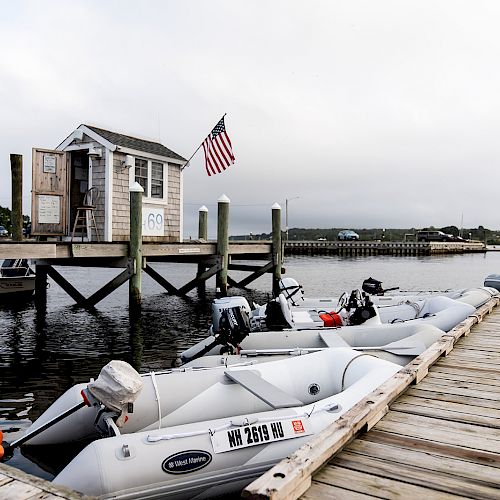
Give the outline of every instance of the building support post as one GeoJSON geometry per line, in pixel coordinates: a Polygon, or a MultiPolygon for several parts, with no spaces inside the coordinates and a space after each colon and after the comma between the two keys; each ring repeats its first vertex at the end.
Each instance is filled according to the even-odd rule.
{"type": "Polygon", "coordinates": [[[37,308],[40,307],[46,309],[47,297],[48,270],[49,266],[45,265],[36,265],[35,270],[35,301],[37,308]]]}
{"type": "Polygon", "coordinates": [[[228,259],[229,241],[228,242],[229,234],[229,208],[230,200],[226,195],[222,195],[218,200],[217,238],[217,254],[222,258],[222,266],[221,270],[217,272],[216,279],[216,287],[219,289],[221,296],[227,296],[228,280],[228,267],[229,263],[228,259]]]}
{"type": "Polygon", "coordinates": [[[22,176],[23,160],[22,155],[16,154],[11,154],[10,156],[12,180],[12,210],[11,214],[12,232],[12,239],[15,241],[22,241],[23,237],[22,232],[23,223],[22,206],[22,176]]]}
{"type": "MultiPolygon", "coordinates": [[[[208,209],[205,205],[199,208],[199,215],[198,238],[201,241],[208,241],[208,209]]],[[[201,281],[197,287],[198,296],[205,296],[206,290],[206,281],[201,281]]],[[[206,266],[204,262],[199,262],[197,269],[197,278],[201,276],[206,270],[206,266]]]]}
{"type": "Polygon", "coordinates": [[[279,295],[279,282],[281,278],[281,271],[283,260],[282,244],[281,225],[281,206],[276,202],[272,207],[272,238],[273,266],[274,264],[273,272],[272,289],[275,296],[279,295]]]}
{"type": "Polygon", "coordinates": [[[130,275],[129,286],[129,309],[139,309],[141,304],[141,292],[142,248],[142,198],[144,190],[136,181],[130,188],[130,243],[129,252],[130,266],[129,271],[130,275]]]}

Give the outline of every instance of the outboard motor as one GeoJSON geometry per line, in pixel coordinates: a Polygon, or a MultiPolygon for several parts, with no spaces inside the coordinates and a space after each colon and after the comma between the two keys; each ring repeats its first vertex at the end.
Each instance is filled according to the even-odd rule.
{"type": "Polygon", "coordinates": [[[243,307],[239,306],[228,308],[223,310],[220,319],[217,332],[215,336],[217,343],[223,346],[225,351],[231,353],[236,352],[238,345],[250,332],[250,323],[249,316],[243,307]]]}
{"type": "Polygon", "coordinates": [[[377,316],[377,312],[375,307],[368,294],[362,293],[358,290],[353,290],[345,307],[346,310],[349,314],[348,320],[350,325],[360,325],[364,323],[369,319],[377,316]]]}
{"type": "Polygon", "coordinates": [[[387,289],[382,288],[382,282],[373,278],[369,277],[369,278],[364,280],[362,286],[362,290],[368,294],[373,295],[384,295],[385,292],[391,291],[399,289],[399,287],[395,287],[387,289]]]}
{"type": "Polygon", "coordinates": [[[229,297],[217,298],[213,300],[212,307],[212,333],[217,334],[220,330],[221,321],[223,313],[229,309],[240,308],[247,314],[247,316],[251,314],[251,309],[249,305],[247,300],[243,297],[239,296],[229,297]]]}

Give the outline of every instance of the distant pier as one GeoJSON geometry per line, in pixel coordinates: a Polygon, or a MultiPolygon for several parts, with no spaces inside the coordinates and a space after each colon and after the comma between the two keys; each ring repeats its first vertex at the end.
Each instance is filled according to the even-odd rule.
{"type": "Polygon", "coordinates": [[[285,241],[284,248],[285,255],[307,255],[311,256],[318,255],[363,256],[375,256],[379,255],[402,256],[424,256],[440,254],[450,254],[484,252],[488,251],[484,243],[475,241],[467,242],[411,242],[367,241],[285,241]]]}

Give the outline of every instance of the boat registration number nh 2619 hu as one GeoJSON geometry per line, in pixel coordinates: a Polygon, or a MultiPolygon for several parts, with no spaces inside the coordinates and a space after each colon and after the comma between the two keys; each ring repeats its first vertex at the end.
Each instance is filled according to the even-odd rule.
{"type": "Polygon", "coordinates": [[[278,441],[302,437],[313,433],[312,427],[307,418],[297,418],[295,419],[286,419],[269,422],[240,426],[214,432],[211,436],[212,445],[215,453],[220,453],[242,448],[278,441]]]}

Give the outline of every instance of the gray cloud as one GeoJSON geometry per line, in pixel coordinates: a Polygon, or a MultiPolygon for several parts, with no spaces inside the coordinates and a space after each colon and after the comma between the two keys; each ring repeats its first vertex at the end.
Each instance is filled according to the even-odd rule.
{"type": "Polygon", "coordinates": [[[463,212],[465,225],[498,227],[495,196],[491,194],[500,181],[498,129],[500,114],[498,92],[500,82],[498,21],[500,4],[493,1],[314,1],[201,1],[13,2],[4,5],[0,22],[0,101],[2,132],[0,139],[0,205],[10,205],[9,152],[23,153],[25,165],[25,213],[29,210],[31,146],[54,147],[82,121],[158,140],[188,158],[224,112],[237,160],[229,172],[209,178],[205,175],[201,151],[184,172],[185,236],[196,234],[197,209],[205,203],[215,216],[217,198],[224,192],[231,200],[231,233],[269,231],[271,205],[276,201],[283,205],[286,197],[301,196],[289,204],[291,227],[394,227],[459,224],[463,212]]]}

